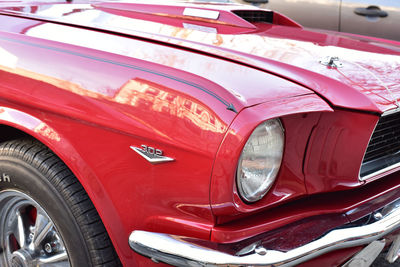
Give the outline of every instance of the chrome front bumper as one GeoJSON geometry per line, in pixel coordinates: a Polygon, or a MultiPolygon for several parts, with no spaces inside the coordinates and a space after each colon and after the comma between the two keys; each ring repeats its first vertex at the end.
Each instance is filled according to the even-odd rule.
{"type": "MultiPolygon", "coordinates": [[[[400,203],[392,203],[389,208],[385,207],[381,213],[375,213],[375,221],[367,225],[357,226],[333,230],[318,239],[299,247],[286,252],[270,250],[260,247],[255,247],[246,256],[236,256],[194,244],[189,242],[182,237],[164,234],[142,231],[133,231],[129,238],[130,247],[135,251],[140,254],[150,258],[156,262],[162,262],[177,266],[288,266],[293,266],[301,263],[334,250],[371,244],[375,241],[383,238],[383,237],[400,228],[400,203]]],[[[378,246],[378,253],[384,248],[384,241],[378,241],[383,244],[378,246]]],[[[346,266],[352,266],[351,263],[346,266]]]]}

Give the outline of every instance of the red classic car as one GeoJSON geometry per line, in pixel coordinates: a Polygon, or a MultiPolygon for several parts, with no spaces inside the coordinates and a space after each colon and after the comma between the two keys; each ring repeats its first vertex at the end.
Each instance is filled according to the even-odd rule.
{"type": "Polygon", "coordinates": [[[387,259],[394,263],[400,252],[400,43],[347,34],[330,34],[304,29],[294,21],[276,12],[233,4],[151,2],[31,3],[2,2],[0,13],[0,266],[144,266],[169,264],[179,266],[320,266],[369,266],[382,251],[387,251],[387,259]]]}

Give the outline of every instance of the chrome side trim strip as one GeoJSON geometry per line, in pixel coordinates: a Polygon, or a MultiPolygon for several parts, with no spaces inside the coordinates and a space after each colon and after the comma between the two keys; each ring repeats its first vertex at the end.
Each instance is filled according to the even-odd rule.
{"type": "Polygon", "coordinates": [[[376,240],[380,239],[391,232],[400,228],[400,207],[395,207],[391,212],[381,219],[370,224],[340,229],[333,230],[320,238],[300,247],[284,252],[264,249],[264,253],[257,254],[256,252],[243,256],[235,256],[195,244],[187,241],[182,237],[164,234],[136,230],[132,232],[129,238],[130,247],[135,251],[156,261],[164,262],[176,266],[281,266],[293,266],[334,250],[364,245],[371,243],[376,240]]]}

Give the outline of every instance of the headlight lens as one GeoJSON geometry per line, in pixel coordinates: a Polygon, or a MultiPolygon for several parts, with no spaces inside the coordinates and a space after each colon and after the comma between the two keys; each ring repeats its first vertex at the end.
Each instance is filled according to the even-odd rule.
{"type": "Polygon", "coordinates": [[[281,165],[283,155],[284,141],[284,131],[279,119],[271,119],[259,125],[252,133],[243,149],[238,165],[237,174],[237,184],[241,197],[248,202],[254,202],[260,200],[268,191],[274,182],[281,165]]]}

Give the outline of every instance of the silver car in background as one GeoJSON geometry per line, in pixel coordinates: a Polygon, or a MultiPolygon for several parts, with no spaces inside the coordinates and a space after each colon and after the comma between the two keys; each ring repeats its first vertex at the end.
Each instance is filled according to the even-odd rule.
{"type": "Polygon", "coordinates": [[[250,4],[282,13],[306,27],[316,28],[372,36],[400,41],[400,0],[231,0],[234,2],[245,4],[250,4]]]}

